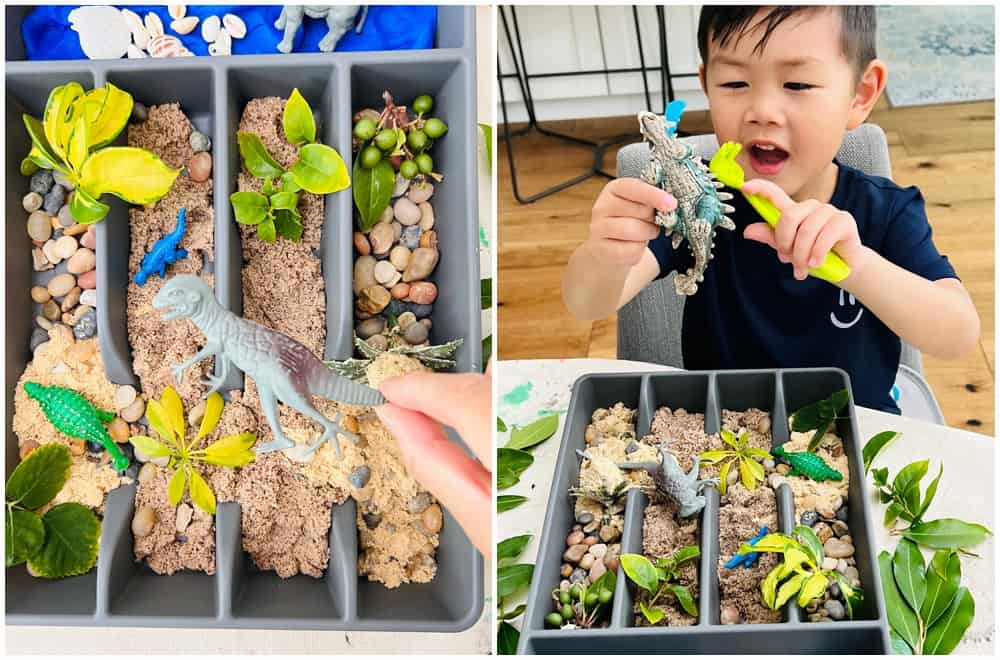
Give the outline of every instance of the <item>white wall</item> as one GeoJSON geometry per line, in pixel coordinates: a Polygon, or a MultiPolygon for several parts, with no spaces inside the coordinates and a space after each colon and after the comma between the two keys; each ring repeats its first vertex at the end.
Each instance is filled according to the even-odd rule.
{"type": "MultiPolygon", "coordinates": [[[[529,6],[517,6],[518,24],[528,71],[533,74],[615,68],[638,68],[640,64],[632,6],[529,6]]],[[[641,73],[615,73],[567,77],[532,79],[531,89],[538,121],[579,118],[630,115],[646,108],[641,73]]],[[[697,24],[700,5],[665,6],[669,64],[673,74],[696,72],[700,59],[697,49],[697,24]]],[[[638,12],[646,67],[658,67],[646,73],[653,109],[662,111],[660,94],[658,26],[654,6],[641,6],[638,12]]],[[[673,79],[675,97],[686,101],[688,110],[707,109],[707,102],[696,77],[673,79]]],[[[510,7],[497,7],[497,35],[501,72],[514,73],[514,66],[500,14],[501,9],[506,13],[513,43],[516,47],[510,7]]],[[[510,122],[528,121],[517,79],[509,77],[503,81],[510,122]]],[[[503,122],[497,93],[497,122],[503,122]]]]}

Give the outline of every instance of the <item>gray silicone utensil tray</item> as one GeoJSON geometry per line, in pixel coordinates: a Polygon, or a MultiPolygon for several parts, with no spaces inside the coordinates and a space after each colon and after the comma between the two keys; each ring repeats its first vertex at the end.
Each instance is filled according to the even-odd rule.
{"type": "MultiPolygon", "coordinates": [[[[285,97],[297,86],[316,112],[322,142],[334,146],[351,166],[352,111],[380,103],[382,90],[389,89],[401,104],[424,92],[435,97],[434,114],[449,123],[449,134],[434,147],[435,169],[447,175],[435,194],[441,257],[433,278],[441,284],[431,340],[466,339],[456,354],[458,372],[481,372],[478,234],[475,32],[474,7],[439,7],[436,48],[430,50],[93,61],[24,61],[19,25],[29,7],[6,7],[8,31],[6,77],[7,295],[8,314],[6,324],[6,475],[18,463],[17,440],[12,431],[13,389],[28,360],[31,320],[38,312],[28,295],[31,285],[45,282],[66,267],[34,274],[22,216],[21,199],[28,191],[28,180],[17,171],[30,146],[20,113],[41,114],[50,88],[74,79],[89,89],[111,81],[147,105],[178,101],[198,129],[212,138],[215,219],[216,293],[224,306],[240,315],[242,308],[240,235],[229,204],[240,167],[236,130],[246,101],[271,94],[285,97]]],[[[217,574],[187,572],[162,577],[132,558],[131,520],[135,485],[112,490],[107,499],[97,567],[84,576],[51,581],[31,578],[23,565],[7,570],[6,622],[10,624],[155,626],[457,632],[474,625],[483,608],[483,560],[453,517],[445,510],[435,580],[390,590],[357,575],[358,543],[353,499],[333,510],[330,534],[331,562],[322,580],[300,575],[287,580],[255,568],[242,549],[239,504],[220,504],[216,520],[217,574]]],[[[138,384],[132,371],[125,316],[129,242],[128,205],[108,195],[112,210],[97,228],[98,321],[101,350],[111,382],[138,384]]],[[[353,203],[350,189],[326,197],[321,255],[327,298],[326,360],[351,357],[353,324],[352,257],[353,203]]],[[[227,386],[241,389],[243,376],[237,372],[227,386]]]]}
{"type": "MultiPolygon", "coordinates": [[[[861,445],[853,399],[848,404],[848,418],[837,421],[837,433],[844,441],[850,467],[849,524],[856,549],[855,558],[867,599],[859,615],[852,621],[809,623],[794,601],[784,609],[782,624],[719,624],[718,565],[719,496],[716,490],[706,488],[707,504],[701,515],[698,623],[689,627],[634,627],[632,592],[620,567],[608,629],[546,629],[543,618],[552,610],[551,591],[561,582],[559,572],[567,534],[574,521],[572,502],[567,489],[578,480],[580,465],[576,450],[585,448],[584,433],[594,410],[620,402],[638,410],[636,430],[639,439],[648,434],[657,408],[667,406],[705,414],[706,433],[719,432],[722,409],[741,410],[756,407],[771,413],[773,444],[780,444],[788,440],[787,413],[850,385],[848,375],[839,369],[788,369],[784,370],[663,372],[585,375],[574,384],[555,471],[518,648],[519,654],[630,652],[663,653],[797,653],[842,651],[888,654],[889,634],[878,571],[867,495],[863,480],[861,445]]],[[[627,495],[621,553],[642,553],[643,515],[649,498],[635,489],[627,495]]],[[[793,496],[787,485],[781,485],[777,494],[780,531],[790,533],[795,525],[793,496]]]]}

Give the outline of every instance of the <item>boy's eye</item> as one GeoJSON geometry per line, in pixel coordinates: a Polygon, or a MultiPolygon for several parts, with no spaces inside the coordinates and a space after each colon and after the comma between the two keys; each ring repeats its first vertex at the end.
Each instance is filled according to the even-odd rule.
{"type": "Polygon", "coordinates": [[[735,81],[731,82],[727,82],[720,85],[721,87],[734,89],[746,86],[746,83],[742,81],[735,81]]]}
{"type": "Polygon", "coordinates": [[[790,82],[785,84],[785,88],[795,91],[802,91],[813,88],[816,86],[811,84],[806,83],[794,82],[790,82]]]}

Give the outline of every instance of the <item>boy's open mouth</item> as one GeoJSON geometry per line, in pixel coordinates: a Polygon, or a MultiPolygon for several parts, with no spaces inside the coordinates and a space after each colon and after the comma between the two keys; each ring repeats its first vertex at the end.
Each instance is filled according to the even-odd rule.
{"type": "Polygon", "coordinates": [[[789,156],[788,152],[773,144],[753,142],[747,152],[751,165],[757,173],[767,175],[772,175],[776,174],[782,170],[789,156]]]}

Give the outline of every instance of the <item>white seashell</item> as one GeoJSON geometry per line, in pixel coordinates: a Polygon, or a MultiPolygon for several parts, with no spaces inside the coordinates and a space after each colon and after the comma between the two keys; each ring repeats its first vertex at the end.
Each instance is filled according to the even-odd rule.
{"type": "Polygon", "coordinates": [[[143,22],[141,17],[137,14],[129,9],[124,8],[120,10],[131,31],[134,31],[139,28],[143,28],[143,22]]]}
{"type": "Polygon", "coordinates": [[[232,38],[227,29],[221,28],[218,32],[215,42],[220,48],[230,53],[232,48],[232,38]]]}
{"type": "Polygon", "coordinates": [[[164,28],[161,19],[154,13],[151,12],[146,14],[144,21],[145,27],[151,38],[164,35],[164,28]]]}
{"type": "Polygon", "coordinates": [[[185,48],[179,55],[180,56],[186,57],[191,56],[195,56],[195,54],[191,51],[185,48]]]}
{"type": "Polygon", "coordinates": [[[218,16],[209,16],[202,21],[201,33],[203,40],[209,43],[215,42],[221,26],[221,22],[218,16]]]}
{"type": "Polygon", "coordinates": [[[231,55],[231,49],[225,44],[217,41],[208,45],[208,50],[209,54],[215,56],[227,56],[231,55]]]}
{"type": "Polygon", "coordinates": [[[193,31],[199,21],[198,17],[192,16],[177,19],[171,22],[171,29],[178,34],[185,35],[193,31]]]}
{"type": "Polygon", "coordinates": [[[150,40],[150,36],[145,27],[140,24],[138,28],[132,31],[132,39],[136,46],[141,49],[146,49],[150,40]]]}
{"type": "Polygon", "coordinates": [[[148,50],[150,55],[155,58],[175,57],[181,55],[185,48],[179,39],[171,35],[161,35],[150,39],[148,50]]]}
{"type": "Polygon", "coordinates": [[[167,7],[168,13],[172,19],[177,20],[184,18],[186,14],[186,5],[168,5],[167,7]]]}
{"type": "Polygon", "coordinates": [[[241,39],[245,37],[247,32],[246,24],[237,15],[226,13],[221,21],[229,33],[234,39],[241,39]]]}
{"type": "Polygon", "coordinates": [[[80,45],[85,55],[91,59],[117,59],[126,54],[131,39],[129,26],[124,16],[119,10],[109,6],[85,6],[72,10],[68,16],[72,29],[79,33],[80,45]]]}
{"type": "Polygon", "coordinates": [[[148,56],[144,51],[133,44],[129,44],[127,51],[127,57],[131,59],[136,59],[147,58],[148,56]]]}

